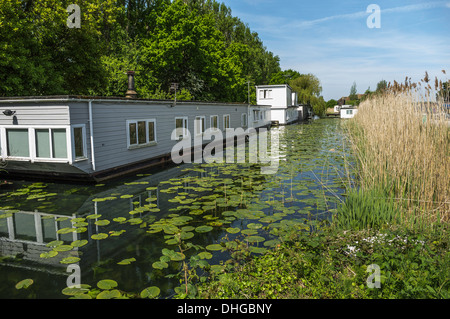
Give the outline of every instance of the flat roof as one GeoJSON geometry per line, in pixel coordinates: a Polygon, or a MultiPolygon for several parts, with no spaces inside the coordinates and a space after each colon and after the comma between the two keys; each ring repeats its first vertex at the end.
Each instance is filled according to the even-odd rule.
{"type": "MultiPolygon", "coordinates": [[[[116,102],[139,103],[145,103],[156,104],[154,103],[172,104],[175,100],[159,99],[129,98],[123,97],[109,97],[95,96],[73,95],[52,95],[50,96],[28,96],[6,97],[0,97],[0,103],[5,103],[3,104],[18,102],[43,102],[47,101],[49,102],[56,101],[54,102],[67,101],[76,101],[87,102],[91,101],[106,102],[116,102]]],[[[216,104],[238,106],[244,106],[248,108],[249,104],[244,102],[231,102],[209,101],[185,100],[177,100],[177,104],[216,104]]],[[[265,106],[270,107],[270,105],[258,105],[250,104],[250,107],[258,107],[265,106]]]]}

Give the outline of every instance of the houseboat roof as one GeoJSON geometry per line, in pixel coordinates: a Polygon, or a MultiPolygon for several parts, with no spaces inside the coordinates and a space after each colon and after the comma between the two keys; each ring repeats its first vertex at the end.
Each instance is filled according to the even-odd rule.
{"type": "Polygon", "coordinates": [[[266,88],[283,87],[287,87],[291,89],[292,90],[293,90],[291,86],[288,84],[270,84],[266,85],[258,85],[254,87],[259,88],[266,88]]]}
{"type": "MultiPolygon", "coordinates": [[[[5,97],[0,97],[0,103],[6,104],[20,102],[49,102],[53,101],[57,102],[64,101],[81,101],[116,102],[136,103],[157,104],[172,104],[175,100],[159,99],[129,98],[125,97],[113,97],[95,96],[73,95],[51,95],[49,96],[27,96],[5,97]]],[[[209,101],[185,100],[177,100],[177,105],[182,104],[190,105],[191,104],[215,104],[246,107],[250,106],[256,107],[256,106],[260,107],[265,105],[257,105],[240,102],[231,102],[209,101]]]]}

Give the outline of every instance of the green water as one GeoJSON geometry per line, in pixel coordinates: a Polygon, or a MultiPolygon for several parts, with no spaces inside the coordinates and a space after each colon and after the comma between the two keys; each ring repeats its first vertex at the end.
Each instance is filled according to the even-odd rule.
{"type": "Polygon", "coordinates": [[[342,129],[342,121],[338,119],[320,119],[311,123],[272,128],[270,134],[278,134],[279,166],[276,174],[261,174],[260,164],[188,164],[140,173],[134,176],[97,185],[88,185],[14,181],[13,185],[0,191],[0,298],[69,298],[61,292],[67,287],[68,265],[75,264],[80,268],[81,282],[95,288],[100,280],[111,279],[118,283],[117,289],[123,292],[139,294],[146,287],[158,287],[162,298],[172,297],[182,278],[173,275],[180,272],[183,263],[172,252],[180,252],[176,239],[179,235],[184,243],[193,247],[182,256],[187,260],[193,256],[201,256],[201,260],[212,266],[210,271],[220,271],[223,261],[229,259],[229,252],[214,244],[230,247],[229,243],[236,239],[246,242],[254,254],[263,253],[278,243],[279,234],[288,227],[306,230],[305,220],[330,220],[333,210],[343,198],[344,185],[348,179],[345,164],[350,158],[348,143],[342,129]],[[15,289],[17,282],[30,278],[34,283],[27,289],[15,289]]]}

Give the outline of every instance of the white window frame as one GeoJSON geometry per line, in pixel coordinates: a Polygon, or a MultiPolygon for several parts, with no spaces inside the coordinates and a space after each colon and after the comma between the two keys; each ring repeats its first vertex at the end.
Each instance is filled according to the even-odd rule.
{"type": "Polygon", "coordinates": [[[261,89],[259,93],[259,98],[262,99],[272,99],[272,89],[261,89]]]}
{"type": "Polygon", "coordinates": [[[133,149],[146,147],[153,146],[157,144],[157,136],[156,119],[135,119],[131,120],[127,120],[126,123],[127,145],[128,150],[129,149],[133,149]],[[138,130],[138,122],[145,122],[146,142],[141,144],[139,144],[138,130]],[[131,144],[130,137],[130,124],[134,124],[132,123],[136,124],[136,139],[137,143],[135,144],[131,144]],[[153,141],[149,141],[148,123],[153,123],[154,125],[154,134],[155,140],[153,141]]]}
{"type": "Polygon", "coordinates": [[[175,129],[177,129],[176,124],[177,120],[182,119],[183,126],[182,129],[182,136],[176,136],[180,139],[184,138],[189,136],[188,123],[188,117],[184,116],[182,117],[175,117],[175,129]]]}
{"type": "Polygon", "coordinates": [[[195,119],[194,123],[195,129],[194,127],[195,135],[197,136],[202,135],[206,130],[206,117],[204,116],[196,116],[195,119]],[[199,125],[201,125],[202,126],[199,132],[199,125]]]}
{"type": "Polygon", "coordinates": [[[228,114],[224,114],[223,117],[223,129],[225,130],[231,128],[231,116],[228,114]],[[227,121],[226,120],[228,117],[228,128],[226,125],[227,121]]]}
{"type": "MultiPolygon", "coordinates": [[[[46,126],[40,125],[36,126],[22,125],[8,125],[0,127],[0,142],[1,156],[2,160],[30,161],[31,163],[38,162],[70,163],[71,164],[73,163],[72,156],[72,142],[71,144],[72,136],[72,131],[70,127],[65,125],[46,126]],[[66,149],[67,153],[65,158],[55,158],[51,157],[49,158],[37,157],[36,152],[36,144],[35,131],[40,129],[46,129],[50,130],[55,129],[64,129],[66,134],[66,149]],[[29,157],[15,156],[9,156],[7,153],[7,144],[6,131],[9,129],[28,129],[29,157]]],[[[50,135],[50,150],[52,150],[52,145],[51,132],[50,135]]],[[[49,155],[53,156],[52,154],[49,155]]]]}
{"type": "Polygon", "coordinates": [[[73,161],[77,162],[78,161],[88,160],[87,154],[87,150],[86,129],[86,125],[84,124],[75,124],[77,125],[72,125],[71,130],[71,137],[72,145],[71,143],[73,157],[73,161]],[[75,132],[74,132],[76,128],[81,128],[82,130],[82,138],[83,156],[77,157],[76,158],[75,143],[75,132]]]}
{"type": "Polygon", "coordinates": [[[219,116],[217,115],[211,115],[210,118],[210,127],[212,131],[215,131],[220,129],[219,126],[219,116]],[[217,122],[217,127],[214,127],[213,124],[213,119],[215,118],[217,119],[216,124],[217,122]]]}

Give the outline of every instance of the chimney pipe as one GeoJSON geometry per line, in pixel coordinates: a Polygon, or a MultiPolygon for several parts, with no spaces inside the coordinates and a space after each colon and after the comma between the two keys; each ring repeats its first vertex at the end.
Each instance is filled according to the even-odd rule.
{"type": "Polygon", "coordinates": [[[135,90],[135,84],[134,79],[135,71],[127,71],[126,73],[128,76],[128,89],[126,93],[126,98],[137,98],[137,93],[135,90]]]}

